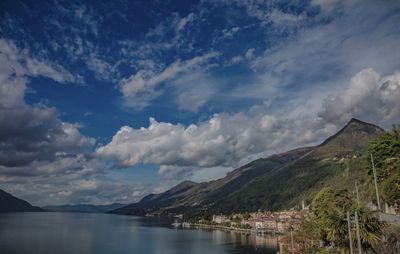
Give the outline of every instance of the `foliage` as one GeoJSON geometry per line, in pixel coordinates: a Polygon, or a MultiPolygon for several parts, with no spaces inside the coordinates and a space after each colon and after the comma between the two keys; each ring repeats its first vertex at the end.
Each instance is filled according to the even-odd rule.
{"type": "Polygon", "coordinates": [[[312,206],[313,212],[317,218],[320,218],[326,216],[334,209],[339,209],[343,211],[348,210],[352,207],[354,207],[354,201],[352,195],[349,191],[344,189],[334,190],[331,188],[323,188],[315,197],[312,202],[312,206]]]}
{"type": "Polygon", "coordinates": [[[377,176],[380,183],[381,192],[383,201],[392,204],[400,204],[400,126],[395,127],[389,132],[383,134],[377,139],[371,142],[369,146],[368,150],[373,156],[377,171],[377,176]]]}
{"type": "MultiPolygon", "coordinates": [[[[342,174],[348,170],[350,163],[353,171],[353,164],[358,163],[356,171],[361,173],[363,178],[368,179],[367,175],[364,170],[358,171],[359,167],[363,169],[372,164],[364,165],[368,161],[359,157],[367,150],[368,143],[377,138],[381,131],[379,128],[357,121],[352,121],[354,122],[320,145],[316,147],[310,152],[300,158],[277,169],[271,170],[246,185],[241,189],[230,194],[212,207],[214,213],[254,211],[259,209],[266,210],[279,210],[297,206],[304,200],[309,202],[315,194],[329,182],[334,178],[340,183],[345,182],[347,188],[351,187],[354,188],[354,180],[342,174]]],[[[378,144],[377,148],[381,149],[378,144]]]]}
{"type": "MultiPolygon", "coordinates": [[[[352,240],[356,239],[356,232],[354,219],[354,213],[357,212],[359,216],[359,222],[360,234],[362,246],[365,251],[373,250],[379,243],[383,234],[384,223],[379,220],[373,212],[364,207],[355,205],[357,204],[350,192],[344,189],[336,190],[329,188],[323,188],[315,197],[312,202],[312,209],[313,213],[311,217],[303,222],[296,234],[298,243],[303,247],[303,253],[315,253],[310,251],[318,248],[319,246],[315,244],[319,238],[325,247],[330,246],[342,252],[348,251],[349,245],[349,235],[347,219],[347,211],[350,215],[352,240]]],[[[353,244],[357,243],[353,241],[353,244]]]]}
{"type": "Polygon", "coordinates": [[[322,186],[326,180],[336,175],[344,169],[344,165],[330,161],[322,162],[321,160],[310,155],[277,170],[268,172],[262,176],[256,179],[242,189],[231,194],[219,202],[212,208],[214,213],[237,212],[264,210],[279,210],[298,205],[300,205],[302,200],[311,200],[311,198],[322,186]]]}
{"type": "Polygon", "coordinates": [[[243,215],[243,218],[247,220],[251,217],[250,213],[249,212],[245,212],[243,215]]]}
{"type": "Polygon", "coordinates": [[[400,204],[400,173],[396,173],[391,176],[387,179],[382,182],[381,192],[384,201],[390,204],[400,204]]]}
{"type": "MultiPolygon", "coordinates": [[[[386,132],[381,135],[375,140],[371,142],[368,147],[368,153],[373,155],[374,162],[377,167],[377,174],[379,180],[384,179],[390,176],[390,174],[397,168],[393,166],[393,162],[391,162],[392,158],[400,158],[400,126],[395,126],[390,132],[386,132]]],[[[370,175],[371,173],[372,167],[370,170],[370,175]]],[[[368,160],[370,159],[368,156],[368,160]]]]}
{"type": "MultiPolygon", "coordinates": [[[[365,207],[360,207],[356,210],[359,215],[359,219],[360,233],[361,238],[362,246],[364,250],[372,250],[375,246],[379,245],[380,242],[384,233],[385,223],[379,220],[379,218],[371,211],[365,207]]],[[[355,232],[353,232],[353,240],[356,237],[355,232]]]]}
{"type": "MultiPolygon", "coordinates": [[[[305,218],[302,218],[301,223],[297,231],[295,231],[293,238],[297,245],[297,247],[300,253],[319,253],[318,250],[320,250],[320,246],[319,245],[321,237],[321,232],[320,228],[315,219],[307,217],[303,217],[305,218]]],[[[286,238],[289,239],[289,237],[286,238]]]]}

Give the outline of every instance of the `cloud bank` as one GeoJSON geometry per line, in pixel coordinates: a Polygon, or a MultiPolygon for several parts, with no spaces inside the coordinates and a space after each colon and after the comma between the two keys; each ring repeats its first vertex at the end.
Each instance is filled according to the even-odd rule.
{"type": "Polygon", "coordinates": [[[265,114],[265,107],[255,107],[247,112],[231,114],[226,113],[213,115],[209,120],[187,126],[157,121],[151,117],[149,126],[136,129],[125,125],[115,134],[110,143],[96,149],[96,155],[109,160],[114,160],[119,167],[126,167],[141,164],[160,164],[160,174],[169,173],[174,169],[181,175],[187,175],[199,168],[210,168],[219,166],[234,167],[257,156],[266,155],[302,145],[316,144],[336,131],[354,116],[366,121],[389,124],[395,123],[400,118],[400,76],[399,72],[382,77],[375,71],[369,68],[361,71],[352,78],[343,92],[325,98],[320,111],[316,114],[303,115],[304,119],[294,118],[265,114]]]}

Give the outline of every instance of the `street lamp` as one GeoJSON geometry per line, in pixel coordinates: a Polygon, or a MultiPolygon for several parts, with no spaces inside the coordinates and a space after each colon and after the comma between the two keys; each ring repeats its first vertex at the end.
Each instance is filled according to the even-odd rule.
{"type": "Polygon", "coordinates": [[[370,154],[371,160],[371,161],[373,172],[375,188],[376,193],[377,205],[378,211],[381,211],[381,207],[380,200],[379,192],[377,179],[377,175],[374,161],[372,153],[370,154]]]}

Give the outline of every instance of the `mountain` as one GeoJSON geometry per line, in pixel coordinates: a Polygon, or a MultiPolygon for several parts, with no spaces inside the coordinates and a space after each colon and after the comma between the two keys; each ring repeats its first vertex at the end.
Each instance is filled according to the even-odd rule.
{"type": "Polygon", "coordinates": [[[187,181],[183,182],[163,193],[157,194],[151,194],[143,198],[140,202],[112,211],[111,213],[137,215],[144,215],[148,213],[164,215],[171,213],[185,213],[188,217],[218,213],[225,213],[249,211],[254,211],[259,209],[274,210],[293,207],[300,204],[302,200],[310,200],[314,193],[322,187],[335,181],[345,181],[335,178],[348,168],[353,159],[359,158],[365,150],[369,142],[385,131],[378,126],[355,119],[351,119],[347,125],[334,135],[327,139],[318,146],[301,148],[253,161],[229,173],[223,178],[214,181],[199,183],[187,181]]]}
{"type": "Polygon", "coordinates": [[[166,214],[171,213],[183,213],[200,214],[204,212],[204,208],[208,207],[213,203],[218,202],[223,199],[229,194],[242,188],[258,177],[271,170],[276,169],[286,164],[299,158],[312,150],[311,146],[306,148],[296,149],[288,152],[259,159],[245,165],[229,173],[223,178],[209,182],[197,183],[190,181],[185,181],[177,185],[164,193],[156,194],[151,194],[145,197],[139,202],[111,211],[111,213],[135,215],[144,215],[148,213],[166,214]]]}
{"type": "Polygon", "coordinates": [[[18,198],[0,189],[0,213],[13,212],[38,212],[45,211],[45,210],[35,206],[33,206],[29,203],[28,202],[18,198]]]}
{"type": "Polygon", "coordinates": [[[114,203],[115,204],[103,205],[93,205],[87,204],[67,205],[53,206],[49,206],[43,207],[46,209],[51,211],[62,212],[72,212],[93,213],[103,213],[120,208],[126,206],[126,204],[114,203]]]}
{"type": "MultiPolygon", "coordinates": [[[[380,127],[355,119],[351,119],[351,121],[337,133],[329,138],[319,145],[314,148],[311,152],[295,161],[287,164],[277,170],[271,171],[258,178],[244,188],[238,191],[233,193],[213,207],[213,212],[236,211],[255,210],[259,209],[276,210],[293,207],[297,205],[301,204],[302,200],[310,201],[314,193],[324,186],[331,185],[331,179],[337,178],[345,169],[349,170],[349,163],[357,161],[361,165],[365,160],[360,158],[366,150],[368,143],[384,132],[380,127]]],[[[350,169],[360,171],[359,165],[352,165],[350,169]]],[[[343,185],[346,176],[339,180],[342,188],[347,186],[343,185]]]]}

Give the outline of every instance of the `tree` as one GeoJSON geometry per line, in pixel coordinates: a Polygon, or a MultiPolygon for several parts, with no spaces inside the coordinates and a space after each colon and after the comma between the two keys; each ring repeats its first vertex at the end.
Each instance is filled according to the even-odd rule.
{"type": "Polygon", "coordinates": [[[382,197],[384,201],[390,204],[400,204],[400,126],[395,126],[391,131],[383,134],[377,139],[371,142],[369,146],[368,150],[374,157],[375,163],[377,166],[377,171],[378,179],[382,184],[380,185],[382,197]]]}
{"type": "MultiPolygon", "coordinates": [[[[400,158],[400,126],[394,126],[392,130],[381,135],[375,140],[370,143],[368,147],[368,153],[373,155],[375,164],[378,166],[377,169],[378,180],[384,179],[389,177],[397,167],[393,167],[393,161],[392,163],[393,158],[400,158]]],[[[368,173],[372,174],[372,167],[368,173]]]]}
{"type": "MultiPolygon", "coordinates": [[[[384,233],[383,231],[385,223],[380,221],[375,215],[374,213],[365,207],[360,207],[356,209],[359,216],[359,220],[360,234],[362,246],[364,250],[374,250],[375,246],[379,245],[380,242],[384,233]]],[[[357,236],[353,230],[353,240],[357,236]]]]}
{"type": "Polygon", "coordinates": [[[388,179],[387,179],[382,182],[381,189],[382,196],[384,201],[390,204],[400,204],[400,173],[399,173],[391,175],[388,179]]]}
{"type": "MultiPolygon", "coordinates": [[[[349,247],[348,230],[346,211],[353,215],[356,210],[359,215],[359,223],[361,239],[361,243],[364,250],[373,250],[374,248],[379,242],[383,234],[383,229],[384,225],[370,210],[365,207],[358,207],[356,202],[348,190],[334,190],[331,188],[324,188],[317,194],[312,203],[313,219],[322,240],[325,246],[333,246],[343,253],[347,251],[349,247]]],[[[355,227],[353,222],[350,234],[352,235],[352,239],[356,239],[355,227]]],[[[306,228],[301,229],[306,231],[306,228]]]]}

